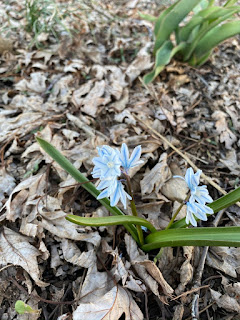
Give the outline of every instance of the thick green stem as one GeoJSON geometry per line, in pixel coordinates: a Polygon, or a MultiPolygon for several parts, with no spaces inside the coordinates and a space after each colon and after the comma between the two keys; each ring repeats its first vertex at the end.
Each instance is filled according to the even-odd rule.
{"type": "MultiPolygon", "coordinates": [[[[138,216],[135,203],[133,196],[133,194],[131,184],[130,177],[126,174],[125,174],[127,185],[128,192],[129,194],[132,198],[132,200],[130,200],[130,204],[132,212],[132,215],[138,217],[138,216]]],[[[144,239],[142,229],[140,225],[138,225],[136,226],[139,239],[139,240],[142,246],[144,243],[144,239]]]]}

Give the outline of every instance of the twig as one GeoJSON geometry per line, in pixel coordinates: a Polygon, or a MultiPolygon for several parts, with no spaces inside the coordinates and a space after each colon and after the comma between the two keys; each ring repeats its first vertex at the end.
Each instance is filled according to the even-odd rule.
{"type": "Polygon", "coordinates": [[[70,305],[78,301],[80,299],[76,299],[71,301],[54,301],[45,299],[36,294],[29,294],[25,288],[19,284],[16,280],[11,277],[9,279],[16,287],[22,291],[28,296],[32,297],[34,299],[39,301],[39,300],[46,303],[56,305],[66,305],[66,304],[70,305]]]}

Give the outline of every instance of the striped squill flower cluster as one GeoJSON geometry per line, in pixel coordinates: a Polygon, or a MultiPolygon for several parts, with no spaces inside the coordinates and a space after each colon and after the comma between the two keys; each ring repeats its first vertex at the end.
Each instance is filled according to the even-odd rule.
{"type": "Polygon", "coordinates": [[[120,178],[122,174],[128,175],[130,169],[144,162],[140,160],[141,152],[141,146],[137,146],[133,151],[129,158],[129,151],[127,145],[123,143],[120,151],[109,146],[105,145],[101,147],[97,147],[99,157],[93,158],[94,167],[92,173],[93,178],[99,178],[100,182],[96,189],[103,191],[98,195],[97,199],[101,199],[106,197],[110,198],[110,205],[113,206],[117,205],[118,202],[121,201],[125,209],[127,205],[127,199],[132,200],[131,196],[125,191],[124,186],[120,178]]]}
{"type": "Polygon", "coordinates": [[[190,190],[190,197],[186,204],[187,206],[186,222],[187,224],[191,223],[192,225],[196,227],[197,223],[196,218],[201,219],[199,220],[207,221],[207,214],[212,214],[214,213],[212,209],[205,204],[213,202],[213,200],[209,194],[208,190],[206,185],[199,186],[200,178],[200,176],[202,172],[202,170],[198,170],[195,174],[192,168],[188,168],[185,175],[185,180],[190,190]]]}

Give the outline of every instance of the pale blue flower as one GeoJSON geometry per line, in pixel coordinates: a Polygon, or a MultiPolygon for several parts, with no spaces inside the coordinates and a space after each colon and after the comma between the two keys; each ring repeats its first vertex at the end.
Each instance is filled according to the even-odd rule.
{"type": "Polygon", "coordinates": [[[101,192],[96,199],[101,199],[106,197],[110,197],[110,205],[113,206],[117,205],[118,202],[121,201],[125,209],[127,205],[127,199],[131,200],[133,198],[124,190],[124,186],[120,180],[119,180],[122,172],[128,175],[128,170],[144,162],[141,160],[139,160],[141,155],[141,146],[137,146],[133,151],[130,158],[128,149],[125,143],[121,146],[121,152],[118,150],[105,145],[101,147],[97,148],[99,156],[92,159],[95,165],[92,172],[92,177],[101,179],[97,189],[102,191],[101,192]]]}
{"type": "Polygon", "coordinates": [[[203,171],[199,170],[194,174],[194,172],[192,168],[188,168],[185,175],[185,180],[189,188],[191,193],[190,200],[191,202],[196,201],[201,204],[204,205],[204,204],[213,202],[213,200],[209,194],[206,185],[200,186],[198,186],[200,181],[200,176],[202,172],[203,171]]]}
{"type": "Polygon", "coordinates": [[[130,200],[132,200],[132,198],[124,189],[124,187],[121,181],[117,180],[117,184],[115,189],[110,195],[110,205],[112,206],[116,206],[120,199],[124,207],[124,209],[126,209],[127,203],[127,197],[130,200]]]}
{"type": "Polygon", "coordinates": [[[121,152],[117,151],[119,155],[119,158],[121,162],[121,166],[122,166],[124,172],[128,174],[128,170],[139,165],[140,164],[144,162],[145,161],[139,160],[141,155],[141,147],[140,145],[134,148],[130,158],[129,157],[129,151],[127,145],[124,143],[123,143],[121,148],[121,152]]]}
{"type": "Polygon", "coordinates": [[[187,207],[186,223],[189,224],[190,222],[193,226],[197,226],[196,218],[201,219],[199,220],[207,221],[207,214],[213,214],[214,212],[211,208],[206,205],[206,203],[210,203],[214,201],[213,200],[209,194],[208,190],[206,185],[200,186],[199,185],[200,181],[200,177],[202,172],[203,171],[199,170],[194,174],[194,172],[192,168],[188,168],[185,175],[185,179],[183,177],[179,176],[174,176],[185,180],[188,186],[190,190],[190,197],[188,202],[186,203],[187,207]]]}
{"type": "Polygon", "coordinates": [[[196,228],[197,224],[196,218],[201,219],[199,220],[207,221],[207,214],[212,214],[214,213],[212,209],[204,204],[202,204],[198,203],[193,200],[189,200],[186,205],[187,205],[186,223],[188,224],[190,223],[194,226],[195,226],[196,228]]]}
{"type": "Polygon", "coordinates": [[[108,146],[105,145],[100,148],[99,147],[97,148],[99,156],[92,159],[95,166],[92,172],[92,176],[95,178],[105,179],[109,177],[113,177],[120,176],[121,172],[120,168],[121,164],[118,153],[117,154],[116,150],[108,146]]]}
{"type": "Polygon", "coordinates": [[[114,179],[110,179],[112,180],[107,180],[101,181],[97,188],[98,190],[105,189],[98,195],[97,199],[101,199],[106,197],[110,197],[110,205],[112,206],[116,206],[120,199],[124,207],[124,209],[126,209],[127,203],[127,197],[130,201],[132,198],[124,189],[124,187],[120,180],[114,179]]]}

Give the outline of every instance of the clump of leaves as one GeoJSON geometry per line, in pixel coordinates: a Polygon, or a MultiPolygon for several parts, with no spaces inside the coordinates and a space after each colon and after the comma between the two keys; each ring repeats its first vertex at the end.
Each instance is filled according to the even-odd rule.
{"type": "Polygon", "coordinates": [[[151,83],[170,61],[175,54],[179,60],[186,62],[193,66],[201,66],[209,57],[214,47],[223,41],[235,35],[240,33],[240,21],[233,18],[235,13],[240,12],[240,7],[232,5],[238,0],[227,0],[223,7],[214,6],[214,0],[179,0],[161,13],[158,17],[140,14],[142,18],[150,21],[155,22],[154,32],[155,40],[154,52],[155,58],[155,65],[153,71],[144,76],[144,80],[145,84],[151,83]],[[184,23],[186,16],[193,10],[194,13],[191,19],[184,23]],[[170,38],[173,33],[175,34],[175,42],[170,38]]]}
{"type": "Polygon", "coordinates": [[[62,10],[56,2],[51,0],[25,0],[26,16],[26,28],[25,26],[26,31],[33,34],[33,39],[31,45],[35,45],[38,47],[42,46],[39,40],[39,36],[44,33],[46,33],[52,36],[57,40],[59,40],[61,31],[65,31],[70,34],[69,30],[63,22],[65,16],[67,11],[63,9],[64,13],[61,13],[62,10]]]}

